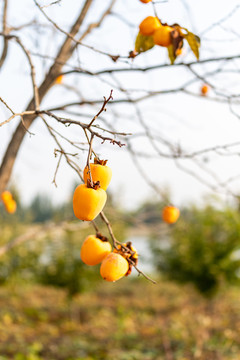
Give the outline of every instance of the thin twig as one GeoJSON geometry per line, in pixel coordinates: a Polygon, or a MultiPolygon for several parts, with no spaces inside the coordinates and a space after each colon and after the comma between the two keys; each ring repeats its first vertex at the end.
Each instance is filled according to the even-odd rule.
{"type": "MultiPolygon", "coordinates": [[[[9,30],[7,26],[7,14],[8,0],[5,0],[4,2],[3,17],[2,21],[3,27],[2,25],[3,33],[7,35],[9,30]]],[[[4,41],[3,48],[0,60],[0,69],[1,69],[6,59],[8,51],[8,38],[6,37],[4,37],[4,41]]]]}
{"type": "MultiPolygon", "coordinates": [[[[113,55],[95,48],[94,47],[87,44],[83,43],[75,38],[72,34],[67,32],[58,26],[43,10],[36,0],[34,0],[34,1],[36,5],[48,21],[59,31],[67,36],[74,42],[78,45],[80,45],[89,49],[100,54],[105,55],[109,57],[114,61],[116,61],[120,58],[124,58],[126,59],[129,57],[117,55],[113,55]]],[[[74,47],[73,48],[74,50],[74,47]]]]}
{"type": "Polygon", "coordinates": [[[12,114],[15,115],[14,111],[13,111],[7,103],[0,97],[0,100],[12,114]]]}
{"type": "Polygon", "coordinates": [[[113,91],[112,89],[110,92],[109,98],[108,96],[107,100],[104,96],[104,102],[100,110],[99,111],[93,118],[89,124],[87,128],[89,129],[92,126],[94,122],[99,116],[103,111],[106,111],[106,106],[111,99],[113,99],[112,95],[113,91]]]}
{"type": "Polygon", "coordinates": [[[36,73],[35,68],[32,61],[30,53],[23,44],[19,37],[15,37],[16,42],[18,43],[24,52],[27,57],[28,61],[30,65],[31,71],[31,76],[33,89],[33,93],[35,106],[35,110],[38,111],[39,109],[40,104],[38,86],[37,88],[36,79],[36,73]]]}
{"type": "Polygon", "coordinates": [[[87,171],[88,176],[89,174],[89,179],[91,187],[93,187],[94,183],[93,185],[92,173],[91,175],[90,161],[92,153],[92,145],[94,136],[92,133],[91,136],[89,143],[89,148],[87,160],[87,164],[86,166],[88,170],[87,171]]]}
{"type": "MultiPolygon", "coordinates": [[[[58,161],[54,175],[54,177],[52,183],[54,183],[55,187],[57,187],[56,178],[56,177],[60,164],[63,154],[61,153],[60,152],[60,156],[58,160],[58,161]]],[[[55,151],[55,156],[57,156],[56,153],[55,151]]]]}

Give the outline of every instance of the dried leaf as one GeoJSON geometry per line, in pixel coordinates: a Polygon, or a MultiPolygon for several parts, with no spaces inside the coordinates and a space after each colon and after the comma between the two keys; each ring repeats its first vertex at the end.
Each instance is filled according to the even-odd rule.
{"type": "Polygon", "coordinates": [[[178,51],[183,48],[183,37],[181,33],[180,28],[177,24],[173,28],[173,30],[170,35],[171,37],[171,44],[168,49],[169,56],[171,63],[172,64],[173,64],[177,57],[181,52],[178,51]]]}
{"type": "Polygon", "coordinates": [[[138,33],[135,43],[135,51],[139,53],[144,52],[149,50],[154,46],[153,37],[151,36],[145,36],[140,33],[138,33]]]}

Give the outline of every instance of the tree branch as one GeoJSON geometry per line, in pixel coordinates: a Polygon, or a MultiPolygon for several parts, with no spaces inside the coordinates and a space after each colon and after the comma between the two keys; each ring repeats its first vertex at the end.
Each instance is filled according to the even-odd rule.
{"type": "MultiPolygon", "coordinates": [[[[36,118],[37,116],[36,114],[24,116],[24,128],[21,121],[15,131],[9,144],[4,156],[0,169],[0,193],[5,189],[10,178],[11,174],[19,149],[26,134],[26,129],[28,129],[36,118]]],[[[57,55],[53,64],[49,70],[43,82],[39,88],[39,105],[42,100],[51,87],[55,84],[55,80],[60,73],[63,66],[71,56],[73,51],[72,46],[72,39],[67,35],[57,55]],[[61,60],[61,64],[59,64],[58,60],[61,60]]],[[[92,0],[86,0],[84,5],[76,21],[72,27],[70,33],[73,38],[78,32],[80,27],[83,22],[88,11],[92,3],[92,0]]],[[[27,107],[26,111],[34,110],[34,97],[27,107]]]]}

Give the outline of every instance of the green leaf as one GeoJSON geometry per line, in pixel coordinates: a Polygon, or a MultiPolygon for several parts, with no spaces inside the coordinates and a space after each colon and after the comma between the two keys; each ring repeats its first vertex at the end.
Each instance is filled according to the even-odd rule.
{"type": "Polygon", "coordinates": [[[173,45],[171,45],[167,48],[168,50],[168,54],[171,64],[173,65],[176,59],[176,57],[173,45]]]}
{"type": "Polygon", "coordinates": [[[140,33],[138,33],[135,43],[135,48],[136,52],[140,53],[143,52],[150,50],[154,45],[153,37],[151,36],[145,36],[140,33]]]}
{"type": "Polygon", "coordinates": [[[200,39],[198,36],[188,31],[187,34],[184,35],[185,39],[187,40],[190,47],[195,56],[196,56],[197,60],[199,60],[199,55],[200,39]]]}

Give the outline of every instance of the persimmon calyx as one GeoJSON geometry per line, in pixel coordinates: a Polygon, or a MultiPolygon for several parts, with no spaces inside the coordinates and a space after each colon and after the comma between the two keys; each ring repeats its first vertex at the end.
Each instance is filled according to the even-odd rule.
{"type": "Polygon", "coordinates": [[[99,158],[95,157],[94,160],[94,164],[98,164],[104,166],[106,165],[108,160],[100,160],[99,158]]]}
{"type": "Polygon", "coordinates": [[[128,58],[132,58],[132,59],[136,57],[136,56],[140,54],[134,50],[133,50],[129,52],[129,54],[128,58]]]}
{"type": "Polygon", "coordinates": [[[92,188],[92,189],[96,190],[100,188],[100,181],[97,181],[92,183],[90,179],[87,179],[87,186],[88,188],[92,188]]]}
{"type": "Polygon", "coordinates": [[[100,233],[96,233],[96,238],[100,239],[102,242],[109,242],[108,238],[104,236],[100,233]]]}
{"type": "Polygon", "coordinates": [[[138,262],[138,255],[137,250],[133,247],[131,242],[126,242],[128,243],[120,244],[116,247],[118,248],[115,248],[114,252],[118,253],[121,255],[128,261],[129,265],[129,269],[126,275],[126,276],[130,274],[131,272],[132,266],[136,266],[138,262]]]}

